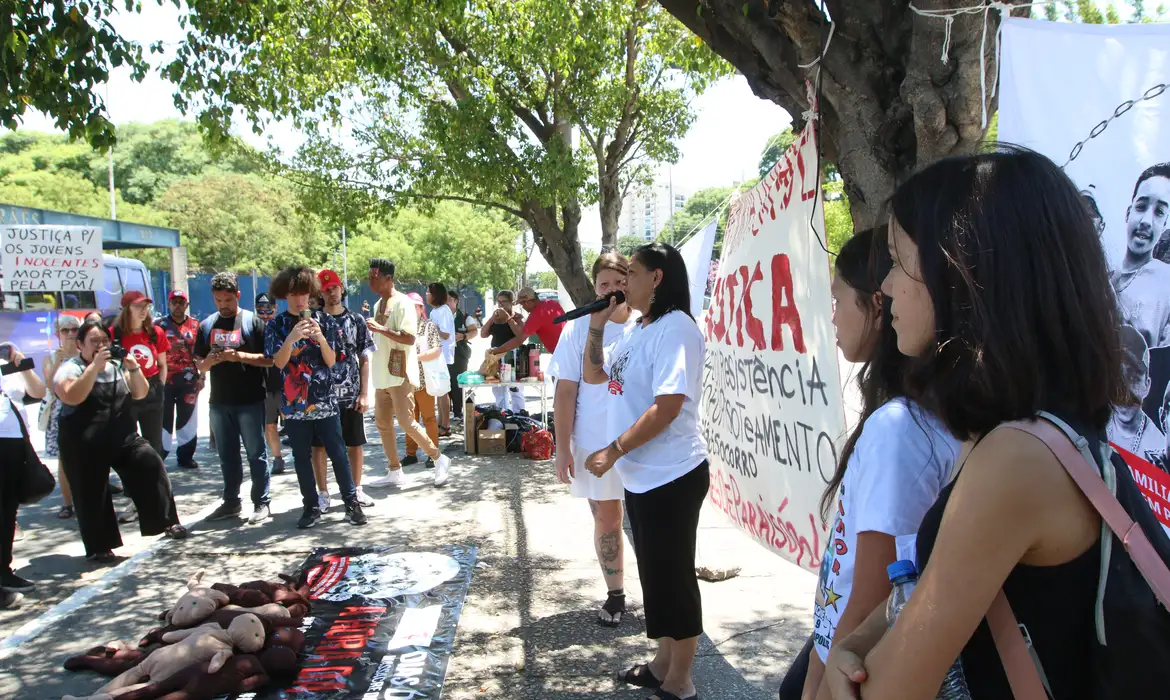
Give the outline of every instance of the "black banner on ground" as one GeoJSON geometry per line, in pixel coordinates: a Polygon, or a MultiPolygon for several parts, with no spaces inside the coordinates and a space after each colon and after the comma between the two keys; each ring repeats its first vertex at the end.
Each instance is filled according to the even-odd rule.
{"type": "Polygon", "coordinates": [[[302,577],[310,584],[314,607],[303,628],[306,636],[301,669],[296,679],[256,693],[234,695],[235,700],[262,700],[290,698],[309,700],[439,700],[447,664],[477,555],[474,547],[450,546],[430,549],[388,547],[317,549],[302,565],[302,577]]]}

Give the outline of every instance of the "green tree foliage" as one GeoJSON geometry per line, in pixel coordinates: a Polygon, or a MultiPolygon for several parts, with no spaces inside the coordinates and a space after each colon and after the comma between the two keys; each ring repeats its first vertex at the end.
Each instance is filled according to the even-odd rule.
{"type": "Polygon", "coordinates": [[[530,273],[529,277],[530,285],[537,289],[557,289],[558,281],[555,272],[551,271],[540,271],[542,272],[530,273]]]}
{"type": "Polygon", "coordinates": [[[131,69],[130,78],[140,82],[145,76],[149,67],[138,44],[119,36],[108,20],[122,4],[126,12],[140,12],[141,1],[89,0],[85,2],[11,0],[0,3],[0,124],[14,130],[29,108],[53,117],[57,128],[98,148],[106,148],[115,142],[115,128],[108,120],[104,101],[93,92],[92,86],[108,82],[110,69],[125,65],[131,69]]]}
{"type": "Polygon", "coordinates": [[[646,239],[639,236],[633,236],[628,235],[619,237],[616,244],[617,251],[628,258],[638,247],[647,243],[646,239]]]}
{"type": "Polygon", "coordinates": [[[312,192],[312,206],[338,220],[353,220],[377,206],[395,208],[449,198],[497,208],[524,220],[533,229],[537,246],[577,298],[592,297],[581,266],[578,232],[582,206],[612,193],[606,183],[616,177],[618,193],[642,160],[673,157],[672,140],[685,131],[692,118],[687,97],[726,68],[655,4],[644,0],[584,0],[572,3],[537,0],[440,2],[327,0],[289,5],[281,0],[193,0],[187,18],[193,30],[166,73],[179,87],[181,105],[199,114],[199,121],[215,135],[227,134],[236,108],[243,107],[258,132],[275,115],[289,119],[310,136],[296,163],[304,173],[298,181],[312,192]],[[346,134],[332,128],[344,118],[355,126],[346,134]],[[677,74],[701,76],[681,81],[667,79],[677,74]],[[581,142],[574,144],[573,126],[580,128],[581,142]]]}
{"type": "Polygon", "coordinates": [[[791,127],[789,127],[770,138],[761,155],[759,163],[759,178],[764,178],[794,142],[796,137],[791,127]]]}
{"type": "Polygon", "coordinates": [[[372,257],[388,257],[396,262],[398,280],[426,283],[439,281],[456,288],[510,288],[523,267],[523,254],[519,247],[519,231],[500,213],[458,202],[441,202],[430,213],[407,208],[386,221],[372,220],[361,223],[347,241],[349,269],[364,270],[372,257]]]}

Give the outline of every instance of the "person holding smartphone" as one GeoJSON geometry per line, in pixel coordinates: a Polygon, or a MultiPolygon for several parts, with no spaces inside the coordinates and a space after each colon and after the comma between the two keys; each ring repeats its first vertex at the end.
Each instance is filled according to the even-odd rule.
{"type": "Polygon", "coordinates": [[[179,521],[170,482],[160,456],[145,438],[137,434],[136,415],[130,402],[147,396],[149,385],[135,356],[120,348],[114,348],[107,330],[99,323],[88,321],[78,329],[77,340],[81,354],[64,362],[54,375],[53,390],[64,405],[59,422],[59,447],[63,465],[74,493],[74,505],[87,558],[103,563],[115,560],[113,550],[122,545],[108,480],[111,468],[120,476],[126,492],[137,508],[140,533],[145,536],[163,534],[175,539],[185,538],[187,533],[179,521]]]}
{"type": "Polygon", "coordinates": [[[4,393],[0,400],[0,610],[18,606],[22,598],[21,591],[34,589],[34,584],[15,574],[11,567],[13,556],[13,545],[17,529],[16,518],[19,503],[15,481],[28,456],[29,438],[27,418],[23,407],[26,403],[40,401],[46,394],[45,385],[35,373],[32,358],[25,358],[15,346],[6,343],[0,346],[0,392],[4,393]]]}

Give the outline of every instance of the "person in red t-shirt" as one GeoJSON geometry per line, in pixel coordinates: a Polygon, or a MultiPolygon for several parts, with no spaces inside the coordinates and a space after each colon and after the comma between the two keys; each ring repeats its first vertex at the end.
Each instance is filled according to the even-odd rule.
{"type": "Polygon", "coordinates": [[[122,296],[121,310],[110,329],[110,335],[113,342],[119,344],[138,361],[149,388],[147,396],[140,400],[133,401],[132,408],[142,437],[146,439],[162,458],[164,454],[162,436],[164,386],[168,377],[167,353],[170,349],[170,343],[165,332],[154,325],[151,316],[151,299],[140,291],[129,291],[122,296]]]}
{"type": "Polygon", "coordinates": [[[537,335],[549,353],[554,352],[560,336],[564,323],[554,323],[554,319],[565,313],[558,301],[552,300],[540,301],[534,289],[527,287],[518,292],[517,301],[528,314],[527,320],[522,324],[514,317],[510,318],[508,323],[516,337],[489,352],[498,355],[503,355],[525,343],[530,336],[537,335]]]}
{"type": "Polygon", "coordinates": [[[170,346],[166,358],[167,379],[164,383],[163,438],[164,457],[173,448],[177,455],[178,467],[190,469],[198,468],[198,463],[194,459],[198,434],[197,409],[198,395],[204,385],[204,380],[200,374],[194,355],[194,349],[199,332],[199,322],[188,315],[189,302],[187,293],[182,290],[173,290],[168,296],[169,315],[165,316],[155,325],[165,333],[170,346]]]}

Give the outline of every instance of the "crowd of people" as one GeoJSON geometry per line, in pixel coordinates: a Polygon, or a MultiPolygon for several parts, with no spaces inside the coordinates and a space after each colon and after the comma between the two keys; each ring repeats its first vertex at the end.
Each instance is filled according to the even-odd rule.
{"type": "MultiPolygon", "coordinates": [[[[1105,467],[1107,431],[1119,408],[1140,404],[1124,358],[1147,358],[1163,334],[1140,323],[1146,307],[1120,309],[1098,233],[1081,193],[1055,163],[1029,150],[1003,149],[937,161],[900,185],[890,199],[889,220],[849,240],[835,260],[833,322],[842,355],[861,364],[862,418],[847,438],[821,503],[830,536],[814,601],[814,630],[780,687],[781,699],[929,699],[959,669],[965,699],[998,700],[1014,692],[984,617],[1001,590],[1029,641],[1034,663],[1054,700],[1081,698],[1094,685],[1097,602],[1104,540],[1101,518],[1044,441],[1005,424],[1046,414],[1080,432],[1086,453],[1105,467]],[[887,617],[891,563],[906,558],[918,568],[917,587],[893,620],[887,617]]],[[[402,484],[393,422],[408,435],[408,459],[433,459],[436,486],[448,480],[450,464],[437,442],[450,425],[429,363],[444,363],[452,380],[467,360],[445,346],[477,331],[470,317],[460,321],[443,285],[429,286],[430,319],[422,298],[395,290],[393,262],[371,260],[368,283],[380,298],[367,320],[347,310],[336,273],[294,267],[279,274],[253,314],[238,309],[238,291],[229,275],[213,282],[219,313],[200,324],[190,355],[197,369],[159,359],[171,342],[187,342],[181,295],[172,298],[173,323],[153,335],[131,297],[113,329],[91,321],[60,331],[62,342],[75,333],[78,352],[54,356],[58,446],[88,553],[102,558],[119,543],[106,475],[113,467],[136,506],[142,532],[183,536],[160,455],[165,446],[141,434],[161,422],[135,407],[151,396],[190,395],[162,390],[179,371],[194,392],[210,373],[213,429],[225,473],[224,502],[214,517],[240,517],[241,440],[252,469],[253,523],[268,518],[269,469],[263,428],[284,421],[304,506],[298,527],[312,527],[328,503],[323,474],[330,460],[349,523],[365,523],[360,458],[369,392],[390,471],[369,486],[402,484]],[[114,357],[112,339],[154,348],[152,358],[114,357]],[[288,311],[276,315],[273,298],[287,299],[288,311]]],[[[691,312],[686,265],[675,247],[651,242],[626,257],[605,251],[591,269],[596,292],[609,307],[561,326],[560,307],[527,290],[499,293],[495,313],[477,332],[504,354],[535,332],[554,355],[557,476],[593,511],[593,540],[607,595],[597,623],[620,626],[626,614],[622,512],[629,517],[648,637],[658,643],[653,657],[617,674],[620,681],[650,690],[649,700],[697,700],[693,666],[704,617],[695,564],[698,519],[711,479],[698,411],[706,346],[691,312]]],[[[0,409],[0,457],[16,459],[16,403],[47,391],[32,372],[3,383],[8,400],[0,409]]],[[[523,397],[499,386],[497,404],[518,411],[523,397]]],[[[176,450],[182,453],[189,417],[175,429],[176,450]]],[[[1127,470],[1117,471],[1118,490],[1135,489],[1127,470]]],[[[0,583],[13,581],[8,543],[0,583]]],[[[3,501],[4,527],[10,530],[16,506],[3,501]]]]}

